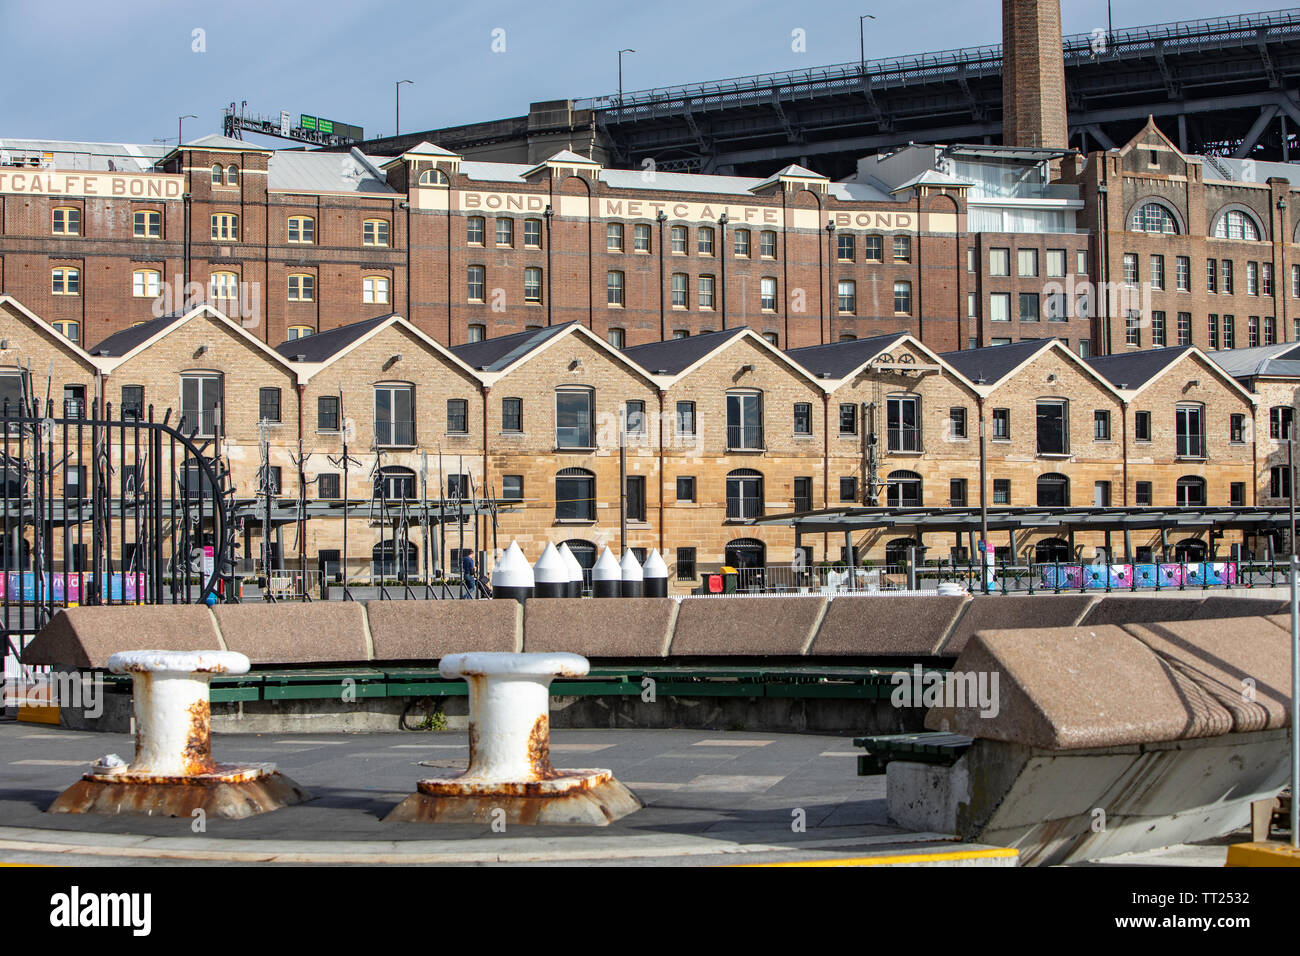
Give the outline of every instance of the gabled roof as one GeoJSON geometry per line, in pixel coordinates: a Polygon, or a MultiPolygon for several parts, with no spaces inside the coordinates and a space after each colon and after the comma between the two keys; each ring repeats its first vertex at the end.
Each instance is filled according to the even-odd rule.
{"type": "Polygon", "coordinates": [[[1192,349],[1191,345],[1166,348],[1134,351],[1090,358],[1085,361],[1117,388],[1125,390],[1137,390],[1154,378],[1192,349]]]}
{"type": "Polygon", "coordinates": [[[1218,351],[1208,354],[1209,359],[1235,378],[1247,378],[1261,376],[1300,377],[1300,346],[1293,341],[1264,346],[1218,351]]]}
{"type": "Polygon", "coordinates": [[[293,339],[275,346],[275,351],[288,360],[313,363],[323,363],[387,321],[396,313],[382,315],[293,339]]]}
{"type": "Polygon", "coordinates": [[[461,158],[461,154],[455,153],[428,141],[422,141],[401,154],[390,159],[383,163],[382,168],[386,169],[407,160],[408,158],[421,156],[461,158]]]}
{"type": "Polygon", "coordinates": [[[850,375],[905,337],[905,333],[892,333],[843,342],[838,342],[787,350],[786,355],[814,376],[839,380],[850,375]]]}
{"type": "Polygon", "coordinates": [[[240,323],[231,319],[220,310],[206,303],[182,312],[176,312],[115,333],[94,346],[90,351],[98,366],[106,372],[110,372],[192,319],[203,315],[223,324],[255,350],[264,354],[296,376],[298,372],[282,356],[269,346],[249,333],[240,323]]]}
{"type": "Polygon", "coordinates": [[[397,313],[391,313],[281,343],[275,350],[280,356],[294,362],[305,379],[311,378],[386,328],[396,325],[419,340],[422,344],[473,378],[477,378],[476,371],[452,352],[397,313]],[[302,365],[310,365],[310,369],[303,369],[302,365]]]}
{"type": "Polygon", "coordinates": [[[478,342],[463,344],[452,348],[451,352],[475,370],[487,372],[499,372],[539,347],[544,343],[576,322],[569,323],[484,339],[478,342]]]}
{"type": "Polygon", "coordinates": [[[242,152],[271,153],[275,151],[262,148],[246,142],[217,134],[209,134],[183,144],[183,148],[190,149],[229,150],[242,152]]]}
{"type": "Polygon", "coordinates": [[[566,164],[573,163],[587,165],[601,165],[588,157],[582,156],[568,149],[562,149],[547,158],[543,163],[551,163],[566,164]]]}
{"type": "Polygon", "coordinates": [[[677,375],[713,352],[732,339],[748,330],[742,326],[736,328],[650,343],[625,349],[624,354],[652,375],[677,375]]]}
{"type": "Polygon", "coordinates": [[[924,185],[944,187],[971,187],[975,184],[969,180],[962,179],[930,168],[921,172],[902,183],[892,189],[890,193],[896,193],[924,185]]]}
{"type": "Polygon", "coordinates": [[[339,153],[280,151],[271,156],[268,165],[268,190],[282,192],[339,192],[392,194],[396,192],[378,172],[370,158],[354,150],[348,154],[339,153]]]}
{"type": "Polygon", "coordinates": [[[71,352],[93,369],[97,366],[91,355],[25,306],[11,295],[0,293],[0,307],[9,306],[18,312],[39,330],[45,333],[71,352]]]}
{"type": "Polygon", "coordinates": [[[1013,373],[1046,351],[1056,351],[1069,363],[1074,365],[1116,397],[1121,397],[1118,389],[1107,379],[1074,353],[1058,337],[1030,340],[998,346],[991,346],[945,353],[938,357],[954,368],[985,395],[989,394],[1013,373]]]}

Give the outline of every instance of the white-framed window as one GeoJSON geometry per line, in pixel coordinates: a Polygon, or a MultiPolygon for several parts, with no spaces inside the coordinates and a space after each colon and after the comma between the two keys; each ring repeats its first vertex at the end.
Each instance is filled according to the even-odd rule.
{"type": "Polygon", "coordinates": [[[1138,256],[1132,253],[1125,253],[1123,257],[1124,280],[1126,284],[1133,285],[1137,285],[1139,281],[1138,256]]]}
{"type": "Polygon", "coordinates": [[[1010,275],[1010,250],[1005,248],[990,248],[989,253],[989,275],[998,277],[1010,275]]]}
{"type": "Polygon", "coordinates": [[[485,301],[485,267],[481,265],[470,265],[467,269],[467,300],[472,301],[485,301]]]}
{"type": "Polygon", "coordinates": [[[775,258],[777,254],[777,232],[769,230],[765,230],[760,233],[760,257],[770,259],[775,258]]]}
{"type": "Polygon", "coordinates": [[[636,224],[634,227],[634,252],[650,252],[651,248],[651,227],[647,224],[636,224]]]}
{"type": "Polygon", "coordinates": [[[482,342],[486,336],[486,326],[482,324],[474,323],[467,326],[467,342],[472,343],[482,342]]]}
{"type": "Polygon", "coordinates": [[[1183,256],[1176,257],[1176,290],[1180,292],[1186,292],[1190,291],[1190,261],[1189,257],[1183,256]]]}
{"type": "Polygon", "coordinates": [[[852,280],[839,280],[837,292],[837,308],[839,312],[851,314],[856,312],[856,283],[852,280]]]}
{"type": "Polygon", "coordinates": [[[368,219],[363,222],[363,244],[369,246],[389,246],[389,221],[382,219],[368,219]]]}
{"type": "Polygon", "coordinates": [[[135,210],[133,214],[133,237],[138,238],[160,238],[162,218],[160,210],[135,210]]]}
{"type": "Polygon", "coordinates": [[[541,248],[542,240],[542,221],[538,219],[526,219],[524,222],[524,244],[525,248],[541,248]]]}
{"type": "Polygon", "coordinates": [[[312,217],[304,216],[290,216],[287,221],[287,242],[298,244],[314,244],[315,221],[312,217]]]}
{"type": "Polygon", "coordinates": [[[1261,235],[1259,227],[1253,217],[1241,210],[1227,210],[1216,222],[1214,232],[1214,239],[1239,239],[1253,241],[1259,241],[1261,235]]]}
{"type": "Polygon", "coordinates": [[[904,235],[898,235],[893,238],[893,259],[896,261],[911,261],[911,240],[910,236],[904,235]]]}
{"type": "Polygon", "coordinates": [[[375,403],[375,415],[374,424],[376,444],[380,446],[411,446],[415,444],[414,417],[415,410],[414,387],[409,384],[379,385],[374,387],[375,403]]]}
{"type": "Polygon", "coordinates": [[[1151,255],[1149,258],[1149,270],[1151,289],[1164,291],[1165,285],[1164,255],[1151,255]]]}
{"type": "Polygon", "coordinates": [[[620,271],[608,271],[607,276],[607,305],[620,307],[624,306],[624,274],[620,271]]]}
{"type": "Polygon", "coordinates": [[[688,230],[686,226],[671,226],[670,237],[671,235],[671,252],[675,254],[687,254],[688,230]]]}
{"type": "Polygon", "coordinates": [[[715,231],[713,227],[707,226],[701,226],[697,231],[697,250],[699,255],[704,256],[714,256],[714,245],[715,231]]]}
{"type": "Polygon", "coordinates": [[[775,312],[777,308],[777,281],[775,277],[762,277],[760,280],[760,295],[761,311],[775,312]]]}
{"type": "Polygon", "coordinates": [[[624,251],[624,243],[625,233],[624,224],[617,222],[609,222],[606,227],[607,237],[607,251],[620,253],[624,251]]]}
{"type": "Polygon", "coordinates": [[[239,277],[236,273],[224,271],[211,273],[209,284],[209,294],[211,300],[228,300],[237,298],[239,277]]]}
{"type": "Polygon", "coordinates": [[[467,243],[473,245],[484,245],[485,221],[483,217],[473,216],[466,219],[467,243]]]}
{"type": "Polygon", "coordinates": [[[225,185],[230,186],[238,185],[239,177],[239,172],[238,168],[235,164],[231,164],[226,167],[225,178],[225,185]]]}
{"type": "Polygon", "coordinates": [[[80,269],[71,267],[56,267],[51,272],[52,295],[80,295],[80,269]]]}
{"type": "Polygon", "coordinates": [[[883,262],[883,236],[879,235],[867,235],[863,237],[864,239],[864,259],[868,262],[883,262]]]}
{"type": "Polygon", "coordinates": [[[625,330],[621,328],[609,328],[607,335],[607,339],[610,345],[616,348],[621,349],[625,347],[625,330]]]}
{"type": "Polygon", "coordinates": [[[161,273],[157,270],[133,270],[132,279],[133,297],[156,298],[161,292],[161,273]]]}
{"type": "Polygon", "coordinates": [[[495,241],[497,246],[502,247],[506,247],[513,246],[513,219],[506,217],[498,217],[495,221],[495,241]]]}
{"type": "Polygon", "coordinates": [[[747,229],[738,229],[734,231],[733,240],[733,251],[735,257],[745,258],[749,258],[751,253],[751,231],[747,229]]]}
{"type": "Polygon", "coordinates": [[[424,186],[444,186],[449,185],[449,179],[445,172],[436,168],[422,170],[418,178],[417,185],[424,186]]]}
{"type": "Polygon", "coordinates": [[[1130,224],[1131,231],[1160,234],[1173,235],[1178,233],[1177,221],[1171,212],[1162,204],[1155,202],[1148,202],[1134,210],[1130,224]]]}
{"type": "Polygon", "coordinates": [[[524,298],[526,302],[540,302],[542,294],[542,269],[538,267],[529,267],[524,270],[524,298]]]}
{"type": "Polygon", "coordinates": [[[715,277],[711,275],[702,275],[699,277],[698,306],[701,310],[710,310],[714,309],[715,282],[715,277]]]}
{"type": "Polygon", "coordinates": [[[1018,276],[1023,277],[1037,277],[1038,273],[1038,261],[1037,250],[1033,249],[1017,249],[1018,276]]]}
{"type": "Polygon", "coordinates": [[[215,241],[238,241],[239,237],[238,230],[238,216],[230,213],[220,213],[211,215],[211,238],[215,241]]]}
{"type": "Polygon", "coordinates": [[[289,274],[287,287],[289,301],[314,301],[315,277],[310,274],[289,274]]]}
{"type": "Polygon", "coordinates": [[[999,322],[1009,322],[1011,318],[1010,304],[1011,300],[1010,293],[990,293],[990,321],[999,322]]]}
{"type": "Polygon", "coordinates": [[[687,308],[689,299],[688,292],[688,275],[683,273],[674,273],[671,278],[671,303],[674,308],[687,308]]]}
{"type": "Polygon", "coordinates": [[[912,286],[910,281],[897,280],[894,284],[894,314],[911,314],[912,308],[912,286]]]}
{"type": "Polygon", "coordinates": [[[211,165],[211,183],[215,186],[221,186],[223,182],[223,168],[218,162],[211,165]]]}
{"type": "Polygon", "coordinates": [[[1046,276],[1053,278],[1062,278],[1065,274],[1065,250],[1061,249],[1048,249],[1046,252],[1046,276]]]}
{"type": "Polygon", "coordinates": [[[836,237],[837,261],[844,261],[851,262],[855,260],[856,256],[856,238],[853,233],[845,232],[840,232],[836,237]]]}
{"type": "Polygon", "coordinates": [[[381,276],[365,276],[363,280],[363,302],[370,304],[385,304],[389,302],[389,288],[390,282],[389,278],[381,276]]]}

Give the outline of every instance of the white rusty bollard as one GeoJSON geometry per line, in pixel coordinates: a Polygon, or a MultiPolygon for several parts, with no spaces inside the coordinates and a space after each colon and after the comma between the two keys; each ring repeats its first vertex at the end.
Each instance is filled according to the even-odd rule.
{"type": "Polygon", "coordinates": [[[463,774],[450,773],[418,781],[417,791],[385,817],[386,821],[459,822],[491,820],[499,810],[505,823],[538,823],[604,825],[640,808],[640,802],[606,769],[559,770],[551,764],[549,750],[549,686],[556,677],[582,677],[590,671],[587,659],[572,653],[516,653],[480,652],[449,655],[440,660],[439,673],[448,678],[464,677],[469,686],[469,766],[463,774]]]}
{"type": "Polygon", "coordinates": [[[209,682],[213,674],[244,674],[251,666],[244,654],[224,651],[184,651],[146,650],[116,653],[108,659],[109,670],[132,675],[136,752],[130,765],[106,757],[50,805],[49,812],[147,813],[151,815],[190,816],[197,808],[217,817],[242,818],[309,798],[292,780],[278,773],[274,764],[226,765],[212,761],[209,682]]]}

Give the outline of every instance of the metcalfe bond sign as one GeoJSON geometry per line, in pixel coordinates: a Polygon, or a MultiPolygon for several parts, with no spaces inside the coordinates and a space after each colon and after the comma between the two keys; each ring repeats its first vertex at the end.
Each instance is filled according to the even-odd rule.
{"type": "Polygon", "coordinates": [[[180,175],[137,173],[57,171],[43,170],[8,170],[0,167],[0,193],[69,198],[125,198],[179,200],[184,193],[184,177],[180,175]]]}
{"type": "MultiPolygon", "coordinates": [[[[774,206],[759,206],[719,203],[681,202],[669,200],[648,200],[601,197],[593,201],[597,219],[655,219],[661,210],[670,220],[714,223],[725,212],[732,227],[749,225],[779,227],[783,224],[782,209],[774,206]]],[[[544,194],[466,191],[458,194],[458,209],[467,211],[542,213],[549,201],[544,194]]],[[[915,230],[918,219],[913,212],[871,211],[833,212],[837,226],[841,228],[865,228],[889,230],[915,230]]],[[[820,215],[814,210],[799,209],[791,212],[808,213],[820,221],[820,215]]],[[[791,225],[799,227],[805,223],[792,221],[791,225]]]]}

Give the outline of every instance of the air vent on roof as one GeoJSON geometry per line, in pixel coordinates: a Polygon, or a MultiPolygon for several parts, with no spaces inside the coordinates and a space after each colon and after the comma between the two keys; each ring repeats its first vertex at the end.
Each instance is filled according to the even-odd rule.
{"type": "Polygon", "coordinates": [[[294,354],[293,359],[295,361],[301,362],[307,360],[307,356],[304,353],[294,354]]]}
{"type": "Polygon", "coordinates": [[[655,373],[656,374],[661,374],[659,375],[668,374],[667,370],[665,369],[657,369],[655,373]]]}
{"type": "Polygon", "coordinates": [[[821,372],[819,375],[820,378],[825,379],[829,379],[833,376],[828,372],[821,372]]]}

